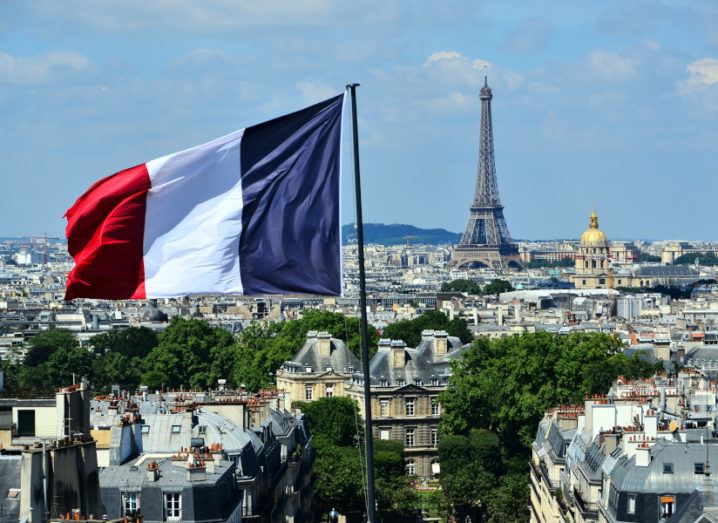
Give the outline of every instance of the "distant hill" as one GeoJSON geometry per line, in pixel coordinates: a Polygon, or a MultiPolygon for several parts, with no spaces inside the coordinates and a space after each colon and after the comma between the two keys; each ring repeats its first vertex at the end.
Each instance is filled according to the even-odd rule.
{"type": "MultiPolygon", "coordinates": [[[[403,244],[407,243],[407,236],[412,237],[408,239],[411,244],[431,244],[433,245],[458,243],[461,237],[461,234],[448,231],[444,229],[426,229],[404,224],[393,224],[367,223],[364,226],[365,244],[371,244],[392,245],[403,244]]],[[[356,242],[356,230],[354,224],[347,224],[342,227],[342,236],[344,244],[356,242]]]]}

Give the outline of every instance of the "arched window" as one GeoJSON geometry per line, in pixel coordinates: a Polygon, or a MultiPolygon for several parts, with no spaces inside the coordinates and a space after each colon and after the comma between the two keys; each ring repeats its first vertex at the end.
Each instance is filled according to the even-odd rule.
{"type": "Polygon", "coordinates": [[[415,475],[416,473],[416,467],[414,459],[409,459],[406,463],[405,468],[407,476],[408,475],[415,475]]]}

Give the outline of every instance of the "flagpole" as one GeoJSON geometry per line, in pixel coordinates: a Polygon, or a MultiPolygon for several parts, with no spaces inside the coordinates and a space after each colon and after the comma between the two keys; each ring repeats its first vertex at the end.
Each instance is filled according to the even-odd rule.
{"type": "Polygon", "coordinates": [[[362,364],[364,395],[364,411],[367,478],[367,523],[378,523],[376,513],[373,443],[370,387],[371,383],[369,367],[368,331],[364,249],[363,221],[362,212],[360,171],[356,95],[356,88],[361,84],[353,83],[346,86],[350,91],[351,95],[353,142],[355,185],[356,217],[360,297],[360,335],[362,354],[362,364]]]}

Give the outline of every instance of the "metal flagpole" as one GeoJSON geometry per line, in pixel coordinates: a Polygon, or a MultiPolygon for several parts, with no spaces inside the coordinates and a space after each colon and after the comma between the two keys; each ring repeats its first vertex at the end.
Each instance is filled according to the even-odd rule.
{"type": "Polygon", "coordinates": [[[378,523],[376,513],[373,444],[370,388],[369,359],[367,324],[367,309],[365,271],[363,223],[362,213],[358,131],[356,100],[356,88],[361,84],[353,83],[346,86],[350,91],[351,95],[355,184],[356,220],[358,247],[359,282],[360,290],[360,334],[362,353],[362,365],[364,393],[366,461],[367,467],[367,523],[378,523]]]}

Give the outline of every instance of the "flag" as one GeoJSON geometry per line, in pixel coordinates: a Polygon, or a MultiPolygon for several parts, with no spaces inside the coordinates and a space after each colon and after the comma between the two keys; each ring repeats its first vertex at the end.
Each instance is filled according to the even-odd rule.
{"type": "Polygon", "coordinates": [[[162,157],[116,173],[93,184],[66,213],[68,249],[75,262],[67,282],[65,298],[138,299],[219,293],[258,294],[305,293],[324,295],[341,295],[340,194],[340,160],[343,94],[294,113],[232,133],[202,145],[162,157]]]}

